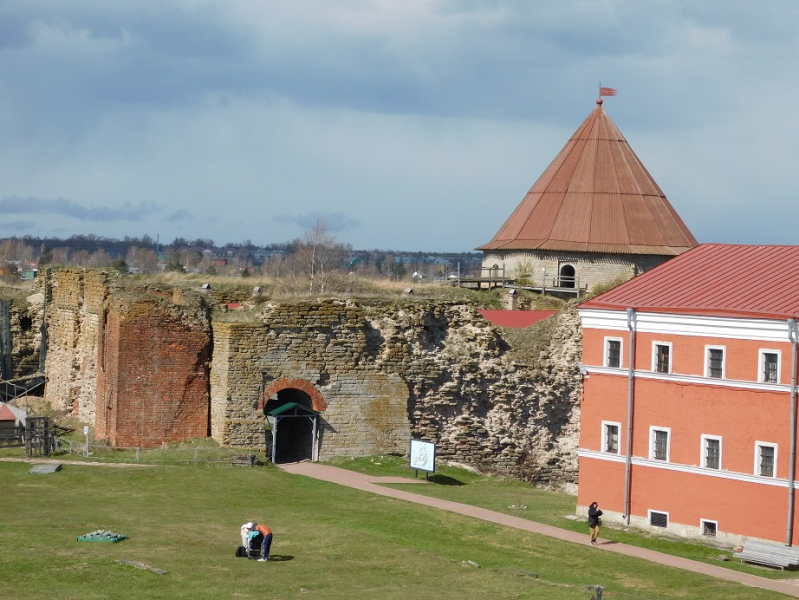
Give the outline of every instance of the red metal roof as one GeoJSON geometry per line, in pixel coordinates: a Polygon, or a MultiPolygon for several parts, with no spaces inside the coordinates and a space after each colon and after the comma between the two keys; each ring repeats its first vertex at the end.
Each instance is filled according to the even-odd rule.
{"type": "Polygon", "coordinates": [[[559,311],[552,310],[536,311],[514,310],[480,310],[483,317],[495,326],[515,328],[525,328],[554,314],[559,311]]]}
{"type": "Polygon", "coordinates": [[[0,421],[15,421],[16,417],[9,407],[5,404],[3,402],[0,406],[0,421]]]}
{"type": "Polygon", "coordinates": [[[677,255],[697,245],[696,240],[670,204],[665,195],[632,150],[626,140],[602,108],[600,99],[596,108],[577,130],[565,146],[536,182],[493,239],[477,250],[512,250],[516,249],[636,254],[677,255]]]}
{"type": "Polygon", "coordinates": [[[799,246],[703,244],[607,292],[580,304],[580,308],[611,309],[616,310],[630,307],[645,312],[672,312],[701,315],[753,317],[758,318],[786,318],[799,317],[799,246]]]}

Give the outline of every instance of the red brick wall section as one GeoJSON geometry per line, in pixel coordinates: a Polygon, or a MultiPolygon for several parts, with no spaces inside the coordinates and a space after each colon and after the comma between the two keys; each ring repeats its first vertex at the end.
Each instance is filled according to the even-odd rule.
{"type": "Polygon", "coordinates": [[[114,378],[118,376],[119,368],[118,360],[119,340],[119,314],[115,311],[100,319],[97,364],[97,397],[95,417],[95,438],[106,440],[112,444],[116,444],[116,419],[117,411],[114,403],[116,396],[111,392],[117,390],[114,378]]]}
{"type": "Polygon", "coordinates": [[[103,404],[98,405],[98,430],[115,446],[144,447],[209,435],[209,387],[210,331],[207,322],[195,315],[184,314],[179,307],[157,299],[146,299],[129,304],[114,302],[109,310],[109,317],[105,327],[105,365],[102,389],[103,404]]]}
{"type": "Polygon", "coordinates": [[[324,411],[327,405],[322,395],[312,384],[305,380],[296,378],[295,379],[283,378],[274,381],[268,386],[259,400],[258,409],[262,411],[269,398],[280,391],[286,389],[298,389],[308,394],[312,401],[312,407],[315,411],[320,412],[324,411]]]}

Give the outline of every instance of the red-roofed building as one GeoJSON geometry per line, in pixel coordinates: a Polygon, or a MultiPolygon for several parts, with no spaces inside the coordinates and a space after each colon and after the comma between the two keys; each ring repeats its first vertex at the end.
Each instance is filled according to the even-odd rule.
{"type": "Polygon", "coordinates": [[[583,327],[584,396],[581,408],[578,512],[586,514],[589,503],[597,500],[606,520],[689,537],[711,536],[722,542],[740,544],[748,537],[792,544],[798,543],[795,491],[796,459],[796,390],[797,318],[799,314],[799,246],[758,246],[703,244],[618,287],[578,305],[583,327]]]}
{"type": "Polygon", "coordinates": [[[598,284],[621,278],[628,279],[696,246],[697,242],[657,184],[604,110],[600,98],[595,108],[540,177],[490,242],[477,248],[484,251],[483,264],[484,277],[527,279],[535,286],[591,289],[598,284]]]}

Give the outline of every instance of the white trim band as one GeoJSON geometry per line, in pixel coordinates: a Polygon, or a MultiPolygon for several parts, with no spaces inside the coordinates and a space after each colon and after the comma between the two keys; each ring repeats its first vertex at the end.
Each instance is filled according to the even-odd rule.
{"type": "MultiPolygon", "coordinates": [[[[635,330],[644,333],[652,333],[721,338],[754,340],[789,343],[787,320],[701,316],[670,313],[638,312],[635,321],[635,330]]],[[[585,309],[578,309],[584,329],[593,329],[623,331],[628,331],[626,311],[622,310],[585,309]]]]}
{"type": "MultiPolygon", "coordinates": [[[[712,378],[696,375],[686,375],[658,373],[646,370],[636,370],[634,374],[635,378],[660,380],[664,382],[715,386],[762,391],[785,392],[790,392],[790,385],[786,384],[765,383],[750,381],[712,378]]],[[[629,376],[629,371],[625,369],[594,366],[586,365],[585,368],[588,375],[595,374],[618,376],[626,378],[629,376]]]]}
{"type": "MultiPolygon", "coordinates": [[[[685,465],[657,460],[651,460],[641,457],[632,456],[631,463],[635,466],[654,468],[695,475],[700,475],[741,482],[787,488],[788,484],[787,479],[768,477],[762,477],[749,474],[724,470],[706,468],[693,465],[685,465]]],[[[578,449],[578,457],[625,464],[625,456],[594,451],[586,449],[578,449]]],[[[799,482],[795,482],[794,489],[796,489],[799,482]]]]}

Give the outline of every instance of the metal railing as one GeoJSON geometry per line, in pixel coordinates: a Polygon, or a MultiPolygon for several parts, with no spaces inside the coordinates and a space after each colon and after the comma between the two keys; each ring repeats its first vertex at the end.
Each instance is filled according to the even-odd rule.
{"type": "Polygon", "coordinates": [[[237,464],[251,466],[258,462],[260,453],[254,450],[238,448],[178,447],[159,446],[155,447],[112,447],[105,444],[86,443],[85,441],[65,440],[63,446],[66,452],[90,461],[105,462],[153,464],[187,464],[194,463],[237,464]]]}
{"type": "Polygon", "coordinates": [[[44,375],[40,373],[36,373],[27,376],[11,380],[6,380],[0,381],[0,400],[5,401],[9,401],[21,398],[25,398],[29,393],[38,389],[44,386],[45,380],[44,375]]]}
{"type": "Polygon", "coordinates": [[[448,271],[434,278],[435,282],[452,285],[472,287],[476,285],[481,289],[485,283],[489,289],[496,287],[515,287],[545,293],[549,291],[579,295],[585,291],[581,286],[579,274],[571,275],[561,275],[557,269],[551,270],[543,268],[539,271],[515,271],[511,274],[507,272],[504,263],[502,266],[490,267],[483,266],[463,271],[459,269],[454,271],[448,271]]]}

